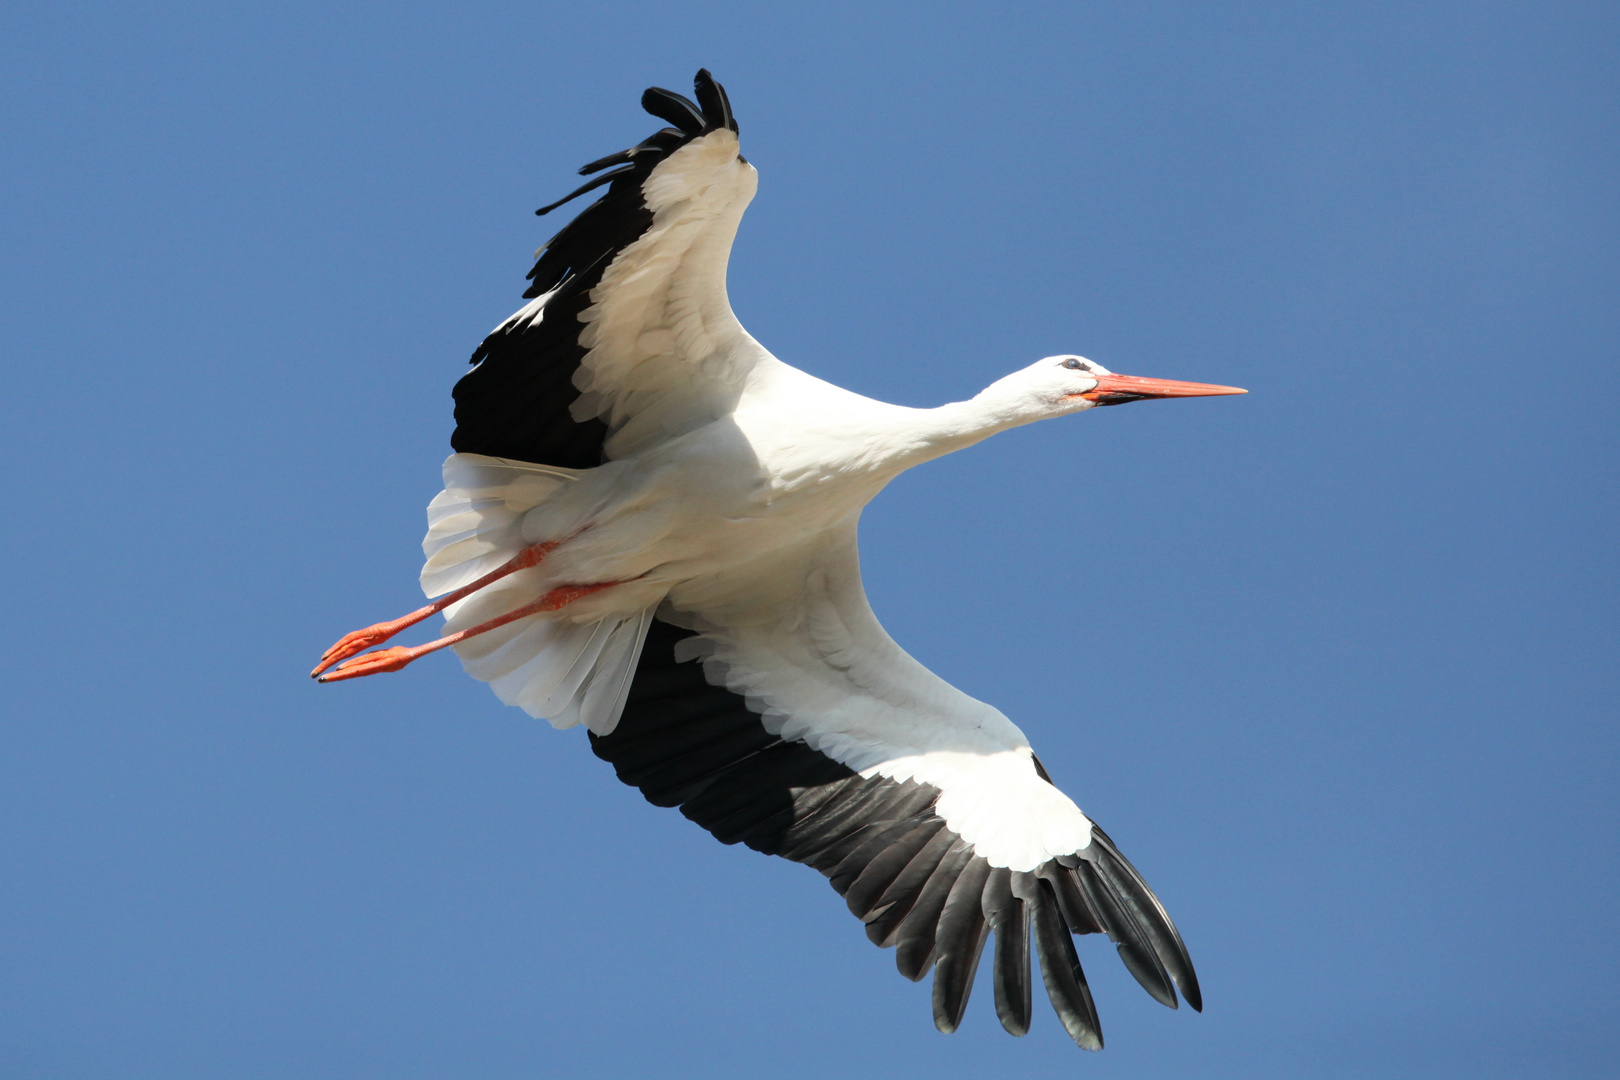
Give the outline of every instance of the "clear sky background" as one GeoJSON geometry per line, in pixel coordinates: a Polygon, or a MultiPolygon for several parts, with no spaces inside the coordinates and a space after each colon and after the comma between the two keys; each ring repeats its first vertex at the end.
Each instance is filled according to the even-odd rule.
{"type": "Polygon", "coordinates": [[[0,17],[0,414],[8,521],[0,819],[0,1073],[9,1078],[1068,1077],[1610,1077],[1616,994],[1616,373],[1620,18],[1613,4],[688,4],[382,5],[10,5],[0,17]],[[1055,777],[1144,870],[1183,930],[1203,980],[1208,1011],[1169,1013],[1134,986],[1105,941],[1081,939],[1109,1048],[1076,1051],[1042,1001],[1026,1039],[1001,1032],[983,979],[959,1034],[933,1031],[926,986],[906,983],[814,871],[728,847],[619,784],[584,742],[504,707],[445,655],[394,676],[317,688],[304,673],[339,633],[418,605],[419,539],[451,428],[449,390],[479,338],[517,305],[531,253],[559,224],[530,213],[577,183],[572,170],[659,127],[636,106],[645,85],[687,88],[701,64],[727,84],[761,185],[733,254],[732,300],[745,326],[784,359],[860,392],[916,406],[959,399],[1042,355],[1076,350],[1124,373],[1244,385],[1249,397],[1140,404],[1023,429],[900,478],[862,525],[867,590],[893,636],[937,671],[1020,722],[1055,777]]]}

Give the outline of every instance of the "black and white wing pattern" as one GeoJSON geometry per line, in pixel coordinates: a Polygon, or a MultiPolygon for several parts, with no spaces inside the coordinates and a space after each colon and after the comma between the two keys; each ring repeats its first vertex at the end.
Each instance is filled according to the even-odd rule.
{"type": "Polygon", "coordinates": [[[541,209],[542,214],[604,184],[608,190],[544,245],[531,272],[526,304],[488,335],[471,357],[475,367],[454,388],[456,428],[451,445],[458,452],[575,469],[590,468],[699,426],[729,411],[753,362],[769,355],[748,336],[731,312],[725,286],[726,267],[736,228],[757,187],[757,173],[738,152],[737,127],[723,88],[702,70],[695,80],[697,103],[664,89],[648,89],[641,100],[647,111],[673,124],[631,148],[582,167],[595,177],[566,198],[541,209]]]}
{"type": "Polygon", "coordinates": [[[933,1013],[939,1030],[953,1032],[961,1021],[984,945],[992,933],[995,1008],[1006,1031],[1024,1035],[1032,1017],[1030,937],[1048,995],[1067,1033],[1083,1048],[1101,1049],[1101,1026],[1070,934],[1104,933],[1115,943],[1127,968],[1153,997],[1174,1009],[1178,990],[1196,1010],[1202,1007],[1197,978],[1182,940],[1159,900],[1108,837],[1053,785],[1018,728],[999,712],[953,688],[899,648],[881,627],[864,598],[853,526],[721,582],[697,583],[661,610],[648,635],[621,719],[611,733],[590,735],[593,750],[657,806],[675,807],[719,839],[812,866],[827,876],[876,945],[895,948],[899,972],[915,981],[933,969],[933,1013]]]}

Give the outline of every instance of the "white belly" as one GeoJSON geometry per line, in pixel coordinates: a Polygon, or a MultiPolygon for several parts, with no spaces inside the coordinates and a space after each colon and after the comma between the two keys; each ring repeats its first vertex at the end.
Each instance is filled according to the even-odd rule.
{"type": "Polygon", "coordinates": [[[776,461],[762,460],[760,450],[728,419],[710,425],[637,456],[589,470],[522,518],[522,539],[528,543],[552,541],[561,543],[548,559],[547,579],[576,583],[608,581],[635,582],[580,601],[579,616],[615,610],[639,610],[685,580],[703,577],[764,557],[849,519],[882,487],[882,479],[863,473],[820,474],[815,482],[799,482],[776,461]]]}

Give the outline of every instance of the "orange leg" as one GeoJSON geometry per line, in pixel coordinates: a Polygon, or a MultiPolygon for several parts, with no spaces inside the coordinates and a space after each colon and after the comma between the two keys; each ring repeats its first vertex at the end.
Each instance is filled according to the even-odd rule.
{"type": "Polygon", "coordinates": [[[364,650],[387,640],[399,632],[441,611],[445,608],[493,582],[512,573],[538,565],[557,546],[558,542],[547,542],[528,546],[507,563],[470,584],[439,598],[432,603],[398,619],[379,623],[347,634],[325,652],[311,674],[311,678],[320,676],[323,671],[364,650]]]}
{"type": "Polygon", "coordinates": [[[536,601],[483,623],[416,647],[394,647],[365,654],[318,678],[321,683],[333,682],[377,673],[398,671],[418,657],[446,648],[467,639],[536,613],[558,610],[574,600],[620,583],[606,582],[592,584],[563,586],[551,590],[536,601]]]}

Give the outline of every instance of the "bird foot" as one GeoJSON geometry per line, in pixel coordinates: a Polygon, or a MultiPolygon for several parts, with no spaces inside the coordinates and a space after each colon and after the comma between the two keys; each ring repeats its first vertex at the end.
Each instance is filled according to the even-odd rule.
{"type": "Polygon", "coordinates": [[[324,652],[318,664],[310,673],[312,678],[318,678],[324,671],[365,650],[382,643],[409,626],[420,620],[416,612],[402,618],[379,623],[347,634],[324,652]]]}
{"type": "Polygon", "coordinates": [[[560,586],[549,591],[533,602],[480,624],[416,647],[394,647],[365,654],[351,660],[343,659],[367,647],[364,636],[380,628],[388,629],[378,640],[383,640],[417,620],[418,612],[393,622],[380,624],[348,635],[333,647],[313,674],[322,684],[380,673],[398,671],[417,658],[531,615],[555,611],[578,599],[623,582],[613,581],[587,584],[560,586]],[[334,656],[351,638],[358,642],[343,656],[334,656]],[[336,670],[321,672],[334,663],[340,663],[336,670]]]}
{"type": "Polygon", "coordinates": [[[344,664],[336,670],[318,676],[316,680],[322,684],[381,673],[399,671],[423,653],[417,648],[393,647],[363,655],[344,664]]]}
{"type": "Polygon", "coordinates": [[[328,669],[367,649],[384,642],[401,631],[425,619],[497,580],[515,572],[537,566],[559,545],[554,541],[529,545],[505,564],[475,581],[440,598],[428,605],[398,619],[378,623],[348,634],[326,650],[310,674],[312,678],[318,678],[328,669]]]}

